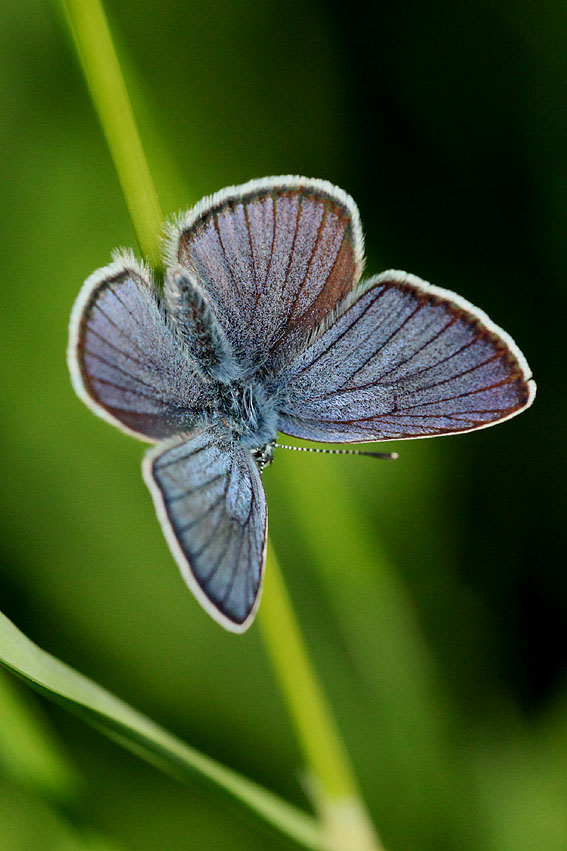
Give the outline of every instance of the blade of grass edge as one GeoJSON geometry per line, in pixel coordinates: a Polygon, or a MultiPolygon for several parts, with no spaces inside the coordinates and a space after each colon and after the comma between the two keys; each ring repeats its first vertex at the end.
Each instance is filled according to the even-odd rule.
{"type": "Polygon", "coordinates": [[[23,679],[40,693],[54,700],[82,717],[129,750],[183,782],[201,779],[245,806],[262,820],[305,847],[314,851],[325,851],[326,845],[315,819],[252,781],[194,749],[100,686],[43,650],[30,640],[4,615],[0,612],[0,663],[23,679]]]}
{"type": "MultiPolygon", "coordinates": [[[[90,808],[83,779],[66,751],[63,743],[49,724],[38,703],[22,684],[16,683],[10,672],[0,670],[0,777],[25,794],[29,800],[35,802],[40,799],[49,810],[60,829],[61,849],[64,845],[75,851],[121,851],[122,847],[113,839],[100,831],[90,817],[90,808]]],[[[0,826],[1,842],[6,840],[4,822],[0,826]]]]}

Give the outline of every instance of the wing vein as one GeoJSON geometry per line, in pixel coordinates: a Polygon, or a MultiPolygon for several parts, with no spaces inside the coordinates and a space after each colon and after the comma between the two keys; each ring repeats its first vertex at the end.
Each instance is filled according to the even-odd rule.
{"type": "Polygon", "coordinates": [[[129,341],[132,345],[147,361],[147,362],[157,370],[159,370],[158,366],[126,332],[126,331],[115,323],[102,308],[98,302],[93,303],[93,309],[97,309],[106,320],[114,327],[116,331],[129,341]]]}
{"type": "Polygon", "coordinates": [[[216,211],[212,217],[214,225],[225,262],[225,265],[234,287],[239,298],[241,298],[240,290],[233,273],[231,264],[230,262],[222,239],[220,227],[218,220],[218,214],[216,211]]]}
{"type": "MultiPolygon", "coordinates": [[[[111,369],[117,371],[148,389],[155,392],[155,387],[137,376],[128,372],[117,365],[110,362],[98,353],[88,349],[85,349],[86,353],[92,358],[100,362],[111,369]]],[[[97,380],[101,380],[96,376],[92,376],[97,380]]]]}
{"type": "Polygon", "coordinates": [[[269,196],[272,202],[272,211],[273,215],[272,230],[272,240],[270,248],[270,257],[263,283],[257,295],[252,316],[254,318],[259,301],[266,289],[272,266],[274,257],[274,248],[276,239],[277,221],[277,206],[273,196],[269,196]]]}
{"type": "Polygon", "coordinates": [[[161,456],[156,459],[154,463],[154,468],[160,470],[186,460],[191,457],[209,449],[209,445],[205,444],[192,450],[183,456],[177,457],[169,461],[165,461],[159,464],[161,456]]]}
{"type": "MultiPolygon", "coordinates": [[[[359,316],[353,317],[352,321],[347,326],[340,334],[337,338],[332,340],[327,347],[322,350],[319,354],[294,373],[294,379],[299,375],[311,369],[312,366],[332,348],[365,316],[368,311],[382,296],[386,291],[385,287],[372,302],[371,300],[359,316]]],[[[343,314],[343,316],[348,316],[348,312],[347,314],[343,314]]],[[[318,338],[321,340],[324,338],[318,338]]]]}
{"type": "MultiPolygon", "coordinates": [[[[94,376],[89,376],[89,383],[95,383],[114,388],[135,395],[153,402],[162,402],[165,401],[158,396],[151,396],[135,388],[125,387],[108,379],[105,379],[94,376]]],[[[101,402],[105,407],[109,407],[105,402],[101,402]]]]}
{"type": "MultiPolygon", "coordinates": [[[[286,324],[286,328],[289,326],[298,301],[299,296],[303,289],[309,275],[314,258],[319,246],[324,226],[328,217],[328,209],[325,207],[323,216],[319,225],[315,242],[312,252],[307,265],[307,268],[302,281],[294,296],[289,310],[286,324]]],[[[273,347],[274,348],[278,345],[279,339],[273,347]]],[[[323,290],[328,278],[327,278],[322,288],[323,290]]]]}
{"type": "MultiPolygon", "coordinates": [[[[391,335],[383,342],[381,346],[369,355],[338,387],[327,393],[319,396],[309,398],[308,401],[318,401],[335,396],[344,388],[346,384],[353,380],[354,376],[368,365],[373,359],[377,357],[384,348],[401,330],[408,321],[422,308],[421,304],[409,315],[408,315],[399,327],[393,331],[391,335]]],[[[371,329],[360,343],[360,347],[375,333],[375,329],[371,329]]],[[[372,381],[369,386],[373,386],[378,382],[372,381]]],[[[353,389],[361,389],[361,387],[350,388],[353,389]]]]}
{"type": "MultiPolygon", "coordinates": [[[[224,498],[224,494],[220,494],[222,495],[216,500],[200,515],[184,526],[176,528],[176,533],[178,536],[183,535],[191,528],[200,523],[217,508],[224,498]]],[[[169,505],[169,502],[165,503],[169,505]]]]}
{"type": "Polygon", "coordinates": [[[88,327],[85,339],[87,335],[92,335],[98,338],[102,343],[115,351],[120,355],[132,361],[145,369],[147,364],[132,355],[119,348],[92,327],[88,327]]]}
{"type": "Polygon", "coordinates": [[[164,504],[168,505],[185,498],[188,496],[198,492],[214,483],[225,476],[225,472],[223,472],[214,476],[210,479],[197,485],[193,486],[189,489],[175,496],[166,498],[164,496],[164,504]]]}
{"type": "MultiPolygon", "coordinates": [[[[231,523],[229,533],[225,547],[222,549],[220,554],[207,575],[202,577],[202,581],[203,585],[208,584],[216,572],[221,562],[224,558],[232,540],[234,529],[233,525],[231,523]]],[[[223,500],[226,500],[226,495],[228,491],[228,476],[223,495],[223,500]]],[[[223,518],[224,519],[221,513],[221,523],[223,518]]]]}
{"type": "MultiPolygon", "coordinates": [[[[463,376],[476,370],[501,357],[501,352],[497,352],[479,364],[476,364],[460,372],[450,376],[444,379],[408,392],[407,396],[413,395],[420,392],[442,386],[444,384],[462,377],[463,376]]],[[[507,375],[506,382],[510,381],[511,377],[507,375]]],[[[480,388],[483,389],[490,389],[490,387],[480,388]]],[[[478,390],[469,392],[479,392],[478,390]]],[[[409,378],[413,377],[413,375],[408,377],[409,378]]]]}
{"type": "MultiPolygon", "coordinates": [[[[416,350],[411,353],[407,358],[397,363],[389,370],[378,377],[377,382],[380,382],[394,371],[410,361],[424,350],[430,344],[441,337],[456,321],[456,317],[452,317],[449,322],[438,331],[416,350]]],[[[438,365],[453,356],[451,355],[437,362],[436,363],[424,368],[426,370],[438,365]]],[[[419,370],[415,373],[411,373],[412,376],[420,373],[424,370],[419,370]]]]}

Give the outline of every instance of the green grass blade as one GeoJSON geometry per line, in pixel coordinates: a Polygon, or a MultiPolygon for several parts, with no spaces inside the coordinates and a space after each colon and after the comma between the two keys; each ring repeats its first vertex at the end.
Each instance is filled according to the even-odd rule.
{"type": "MultiPolygon", "coordinates": [[[[85,784],[68,757],[63,744],[50,728],[37,703],[29,692],[24,692],[10,675],[0,670],[0,774],[4,774],[17,786],[26,790],[31,800],[42,799],[60,825],[61,835],[59,848],[71,851],[120,851],[121,847],[113,839],[102,834],[85,817],[89,806],[85,807],[85,784]]],[[[3,822],[0,828],[0,844],[6,841],[3,822]]],[[[41,847],[47,847],[44,841],[41,847]]]]}
{"type": "Polygon", "coordinates": [[[73,769],[68,763],[60,749],[61,745],[51,735],[44,720],[33,705],[23,701],[20,695],[12,678],[0,671],[0,765],[6,773],[26,788],[37,792],[45,799],[65,804],[74,799],[80,782],[73,769]]]}
{"type": "Polygon", "coordinates": [[[257,816],[306,848],[325,850],[325,844],[315,819],[248,779],[192,748],[97,684],[41,649],[26,637],[10,620],[0,613],[0,662],[25,680],[38,691],[78,714],[134,753],[184,782],[201,779],[243,804],[257,816]]]}
{"type": "Polygon", "coordinates": [[[62,0],[62,6],[72,33],[91,95],[101,122],[128,208],[129,213],[143,253],[153,267],[157,268],[161,266],[159,239],[163,218],[159,202],[139,136],[131,104],[103,9],[101,4],[87,0],[62,0]]]}

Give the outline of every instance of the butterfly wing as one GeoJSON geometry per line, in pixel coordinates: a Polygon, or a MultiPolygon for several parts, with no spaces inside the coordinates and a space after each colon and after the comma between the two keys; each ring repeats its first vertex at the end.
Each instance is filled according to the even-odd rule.
{"type": "Polygon", "coordinates": [[[297,437],[330,442],[357,442],[425,437],[462,432],[485,427],[510,417],[532,404],[536,387],[525,359],[511,338],[482,312],[452,292],[434,287],[414,276],[390,270],[367,282],[364,293],[343,311],[341,316],[280,375],[286,391],[281,406],[280,430],[297,437]]]}
{"type": "Polygon", "coordinates": [[[258,470],[250,454],[221,429],[210,428],[173,439],[155,447],[146,454],[143,465],[144,478],[151,492],[159,519],[169,546],[187,584],[205,610],[224,627],[235,632],[243,632],[253,620],[259,601],[264,569],[267,528],[267,511],[265,495],[258,470]]]}
{"type": "Polygon", "coordinates": [[[74,387],[78,395],[99,415],[128,432],[144,439],[158,440],[188,429],[205,406],[205,388],[183,347],[165,321],[154,285],[148,272],[129,255],[124,253],[110,265],[94,273],[85,283],[74,306],[71,319],[68,360],[74,387]]]}
{"type": "Polygon", "coordinates": [[[231,187],[203,200],[170,229],[166,259],[168,267],[180,264],[201,283],[216,307],[218,318],[240,362],[253,371],[263,366],[276,367],[304,348],[310,335],[360,279],[363,263],[363,242],[358,211],[350,196],[326,181],[295,177],[276,177],[253,181],[238,187],[231,187]]]}

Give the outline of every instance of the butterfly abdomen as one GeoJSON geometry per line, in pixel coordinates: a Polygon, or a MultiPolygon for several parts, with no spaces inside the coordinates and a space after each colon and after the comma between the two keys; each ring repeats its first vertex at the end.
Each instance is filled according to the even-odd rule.
{"type": "Polygon", "coordinates": [[[233,354],[232,350],[201,286],[181,266],[168,271],[164,287],[165,308],[168,319],[189,355],[205,378],[223,383],[233,381],[241,376],[242,372],[233,354]]]}

